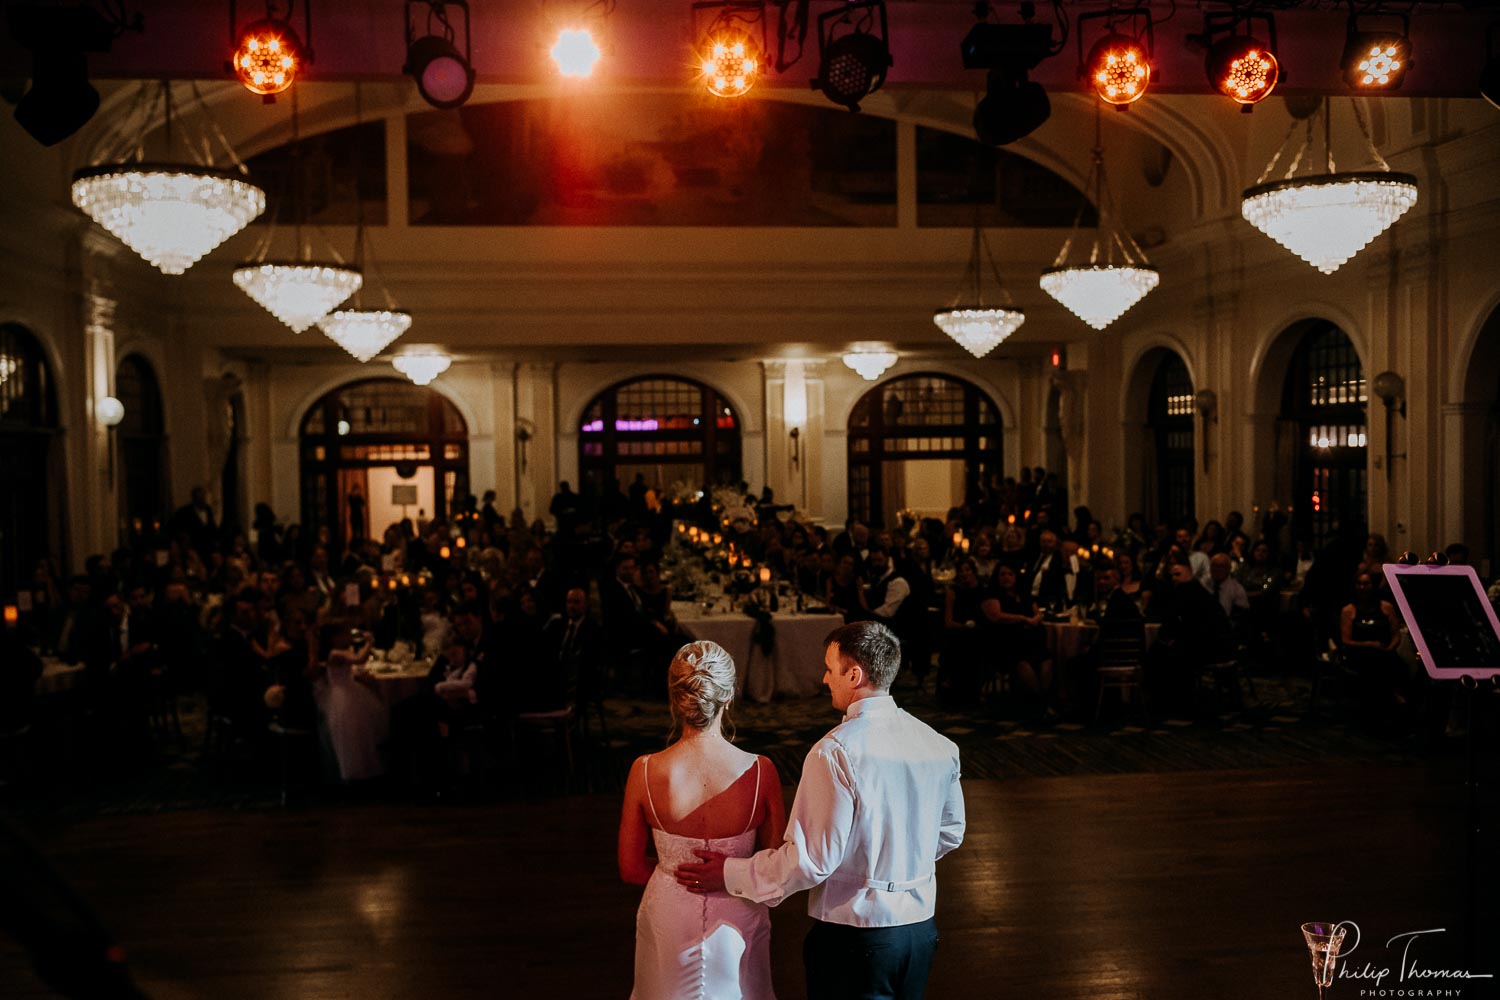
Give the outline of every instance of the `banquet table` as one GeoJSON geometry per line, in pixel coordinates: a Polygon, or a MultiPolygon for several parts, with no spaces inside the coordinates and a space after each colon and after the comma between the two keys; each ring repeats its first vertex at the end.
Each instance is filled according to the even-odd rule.
{"type": "Polygon", "coordinates": [[[419,659],[401,663],[373,659],[362,671],[374,682],[374,687],[383,702],[388,706],[392,706],[410,696],[420,693],[423,681],[431,670],[434,661],[423,659],[419,659]]]}
{"type": "Polygon", "coordinates": [[[81,681],[85,668],[83,663],[67,664],[54,657],[42,657],[44,670],[36,683],[34,691],[38,695],[56,694],[69,690],[81,681]]]}
{"type": "MultiPolygon", "coordinates": [[[[1060,622],[1044,621],[1047,647],[1055,663],[1066,663],[1087,652],[1099,634],[1099,626],[1093,622],[1060,622]]],[[[1145,646],[1149,649],[1155,641],[1161,624],[1149,621],[1145,626],[1145,646]]]]}
{"type": "Polygon", "coordinates": [[[820,692],[824,670],[824,638],[843,621],[835,615],[806,613],[778,613],[773,616],[775,638],[772,653],[768,657],[752,639],[755,620],[738,609],[706,615],[699,604],[674,601],[673,611],[681,628],[694,639],[716,642],[730,653],[736,665],[739,691],[750,701],[767,702],[776,697],[810,697],[820,692]]]}

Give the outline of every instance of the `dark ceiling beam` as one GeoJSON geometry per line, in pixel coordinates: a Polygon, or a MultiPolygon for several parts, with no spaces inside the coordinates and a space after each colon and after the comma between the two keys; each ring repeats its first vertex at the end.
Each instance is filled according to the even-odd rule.
{"type": "MultiPolygon", "coordinates": [[[[126,0],[126,8],[143,13],[145,31],[120,36],[109,54],[89,57],[94,78],[224,79],[230,32],[227,0],[126,0]]],[[[599,71],[602,84],[620,86],[690,86],[694,30],[688,0],[624,0],[605,22],[605,57],[599,71]]],[[[319,80],[398,80],[405,55],[401,4],[395,0],[312,0],[312,45],[317,56],[306,77],[319,80]]],[[[892,2],[889,8],[891,47],[895,56],[887,87],[972,91],[984,88],[984,72],[962,69],[958,43],[973,23],[970,2],[892,2]]],[[[1485,30],[1500,12],[1419,4],[1411,19],[1412,67],[1398,97],[1474,97],[1485,58],[1485,30]]],[[[536,3],[532,0],[488,0],[473,7],[473,61],[481,83],[536,84],[556,81],[547,52],[555,31],[545,18],[561,20],[587,4],[536,3]]],[[[1275,13],[1286,93],[1346,93],[1339,66],[1348,19],[1339,10],[1295,9],[1275,13]]],[[[1203,11],[1182,0],[1174,16],[1156,29],[1157,93],[1210,94],[1203,67],[1203,51],[1189,47],[1185,36],[1203,32],[1203,11]]],[[[1053,91],[1080,90],[1076,41],[1071,37],[1064,52],[1044,62],[1031,76],[1053,91]]],[[[815,23],[803,59],[780,76],[770,76],[760,86],[806,90],[818,67],[815,23]]],[[[7,36],[0,57],[13,67],[29,65],[7,36]]],[[[1105,9],[1102,4],[1067,4],[1076,31],[1078,14],[1105,9]]],[[[261,12],[255,0],[240,3],[242,22],[261,12]]],[[[999,20],[1017,20],[1013,5],[997,6],[999,20]]],[[[1093,21],[1087,27],[1084,49],[1103,28],[1093,21]]],[[[1038,3],[1038,21],[1051,19],[1050,5],[1038,3]]],[[[813,20],[832,4],[814,4],[813,20]]],[[[303,25],[300,0],[294,26],[303,25]]]]}

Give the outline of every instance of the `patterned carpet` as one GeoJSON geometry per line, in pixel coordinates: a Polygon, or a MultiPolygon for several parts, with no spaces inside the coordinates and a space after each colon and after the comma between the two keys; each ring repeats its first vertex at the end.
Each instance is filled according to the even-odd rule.
{"type": "MultiPolygon", "coordinates": [[[[1146,719],[1130,706],[1110,705],[1097,726],[1091,717],[1042,722],[1023,715],[1012,702],[994,699],[974,711],[956,712],[937,707],[931,693],[898,680],[896,700],[960,745],[966,779],[990,779],[1303,766],[1341,762],[1409,762],[1431,754],[1458,752],[1456,739],[1434,749],[1412,740],[1378,739],[1355,724],[1349,706],[1334,704],[1310,716],[1307,681],[1297,677],[1257,677],[1242,706],[1228,709],[1207,691],[1198,715],[1146,719]]],[[[28,781],[0,786],[0,812],[65,821],[91,816],[191,809],[262,810],[280,806],[280,780],[276,758],[252,760],[248,754],[210,757],[204,754],[202,704],[184,699],[183,740],[161,739],[142,759],[122,759],[110,749],[86,745],[66,727],[41,728],[28,781]],[[108,760],[104,773],[79,761],[108,760]]],[[[578,793],[618,794],[632,759],[663,747],[671,724],[666,706],[660,701],[612,699],[606,709],[607,740],[599,739],[596,718],[568,776],[556,743],[524,741],[519,752],[531,762],[519,767],[508,754],[493,754],[482,781],[473,774],[458,777],[448,796],[461,801],[578,793]]],[[[787,785],[797,782],[806,751],[840,719],[825,697],[736,707],[737,745],[772,758],[787,785]]],[[[297,804],[322,806],[375,799],[401,801],[413,793],[380,784],[353,790],[325,785],[294,789],[297,804]]]]}

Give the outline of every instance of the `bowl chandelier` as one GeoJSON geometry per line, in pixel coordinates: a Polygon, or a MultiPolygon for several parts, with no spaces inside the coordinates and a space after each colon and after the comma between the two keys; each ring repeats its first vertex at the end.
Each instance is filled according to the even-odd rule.
{"type": "MultiPolygon", "coordinates": [[[[233,164],[232,170],[184,162],[129,162],[121,159],[84,168],[74,174],[70,193],[73,204],[144,259],[166,274],[181,274],[260,215],[266,207],[266,193],[248,179],[248,171],[216,127],[211,130],[233,164]]],[[[157,87],[147,84],[125,121],[140,117],[139,127],[128,141],[139,157],[148,124],[155,120],[156,102],[146,95],[157,87]]],[[[159,91],[164,110],[166,153],[171,156],[174,116],[171,85],[163,81],[159,91]]],[[[205,158],[212,147],[207,135],[186,143],[189,149],[202,151],[205,158]]],[[[119,153],[106,153],[111,159],[119,153]]]]}
{"type": "Polygon", "coordinates": [[[899,359],[896,352],[882,349],[858,348],[842,355],[842,359],[845,365],[857,373],[866,381],[875,381],[899,359]]]}
{"type": "Polygon", "coordinates": [[[434,347],[409,348],[391,359],[393,367],[417,386],[426,386],[451,366],[452,360],[448,354],[434,347]]]}
{"type": "Polygon", "coordinates": [[[1242,215],[1248,222],[1299,257],[1327,275],[1333,273],[1388,228],[1418,201],[1417,179],[1411,174],[1393,172],[1375,147],[1359,102],[1351,100],[1360,130],[1378,171],[1338,172],[1331,151],[1331,110],[1326,99],[1322,106],[1327,173],[1293,177],[1313,143],[1313,122],[1318,112],[1293,125],[1287,137],[1254,186],[1243,191],[1242,215]],[[1303,139],[1282,180],[1267,181],[1299,130],[1303,131],[1303,139]]]}
{"type": "Polygon", "coordinates": [[[976,206],[976,215],[971,244],[971,253],[959,294],[950,306],[934,311],[934,323],[948,336],[976,358],[984,357],[1026,322],[1024,311],[1010,305],[1008,293],[1003,289],[998,269],[983,232],[976,206]],[[987,305],[984,301],[982,282],[985,258],[1005,305],[987,305]]]}
{"type": "Polygon", "coordinates": [[[333,311],[317,322],[325,335],[362,363],[368,362],[403,334],[412,324],[412,314],[396,309],[367,309],[357,308],[333,311]]]}
{"type": "Polygon", "coordinates": [[[1072,230],[1050,268],[1043,272],[1039,283],[1043,290],[1096,330],[1105,329],[1158,285],[1159,273],[1149,262],[1144,252],[1118,221],[1106,175],[1100,126],[1099,105],[1096,105],[1096,138],[1089,180],[1099,221],[1086,263],[1070,264],[1070,256],[1078,236],[1086,201],[1081,204],[1072,230]]]}

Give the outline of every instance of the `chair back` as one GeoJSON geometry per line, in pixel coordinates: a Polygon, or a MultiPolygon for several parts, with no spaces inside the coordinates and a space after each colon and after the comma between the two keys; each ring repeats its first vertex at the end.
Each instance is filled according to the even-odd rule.
{"type": "Polygon", "coordinates": [[[1112,620],[1107,619],[1101,623],[1099,640],[1099,664],[1100,668],[1121,667],[1137,667],[1142,664],[1145,651],[1145,621],[1140,618],[1124,618],[1112,620]]]}

